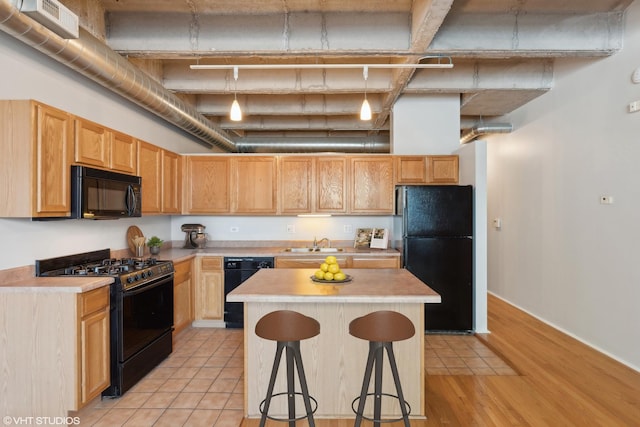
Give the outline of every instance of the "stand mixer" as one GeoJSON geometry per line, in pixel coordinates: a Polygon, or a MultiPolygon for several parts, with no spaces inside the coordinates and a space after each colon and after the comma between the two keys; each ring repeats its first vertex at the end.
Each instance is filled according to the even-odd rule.
{"type": "Polygon", "coordinates": [[[201,249],[206,247],[207,237],[204,231],[206,227],[201,224],[184,224],[181,226],[181,230],[186,233],[185,242],[183,248],[192,249],[201,249]]]}

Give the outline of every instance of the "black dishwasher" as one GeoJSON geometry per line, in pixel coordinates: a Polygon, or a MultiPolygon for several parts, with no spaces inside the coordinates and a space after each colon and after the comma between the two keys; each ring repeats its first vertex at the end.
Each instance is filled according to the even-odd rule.
{"type": "Polygon", "coordinates": [[[224,287],[225,291],[224,318],[226,328],[243,328],[244,314],[243,303],[233,302],[227,302],[226,297],[229,293],[262,268],[274,268],[274,257],[224,257],[224,287]]]}

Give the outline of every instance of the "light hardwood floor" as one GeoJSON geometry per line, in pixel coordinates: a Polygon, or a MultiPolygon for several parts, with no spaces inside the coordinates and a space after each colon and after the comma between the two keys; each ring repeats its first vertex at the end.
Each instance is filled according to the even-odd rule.
{"type": "MultiPolygon", "coordinates": [[[[558,331],[493,296],[489,296],[489,328],[492,333],[478,337],[489,347],[504,358],[520,375],[515,376],[427,375],[427,421],[412,421],[412,427],[442,426],[546,426],[553,427],[566,426],[587,427],[640,426],[640,374],[558,331]]],[[[316,420],[317,427],[351,427],[353,420],[316,420]]],[[[258,426],[257,422],[244,420],[244,427],[258,426]]],[[[396,427],[402,423],[385,424],[396,427]]],[[[284,425],[269,422],[269,426],[284,425]]]]}

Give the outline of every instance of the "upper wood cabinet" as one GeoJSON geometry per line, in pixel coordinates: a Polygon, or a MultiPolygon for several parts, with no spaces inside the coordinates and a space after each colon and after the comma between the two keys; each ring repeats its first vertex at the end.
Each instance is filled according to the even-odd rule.
{"type": "Polygon", "coordinates": [[[231,172],[231,158],[224,156],[187,156],[185,160],[184,212],[188,214],[200,214],[229,213],[231,209],[230,182],[231,172]]]}
{"type": "Polygon", "coordinates": [[[182,207],[182,167],[181,156],[175,153],[162,149],[162,213],[181,213],[182,207]]]}
{"type": "Polygon", "coordinates": [[[428,183],[439,184],[457,184],[459,181],[459,159],[457,155],[437,155],[432,156],[427,156],[428,165],[427,163],[428,183]]]}
{"type": "Polygon", "coordinates": [[[349,173],[349,167],[348,158],[341,156],[329,156],[315,158],[315,211],[319,213],[347,213],[348,190],[347,186],[349,173]]]}
{"type": "Polygon", "coordinates": [[[0,159],[0,169],[3,177],[0,181],[0,198],[6,202],[0,205],[0,217],[62,217],[70,215],[70,168],[73,158],[73,117],[62,111],[34,101],[20,100],[18,101],[0,101],[0,148],[2,152],[0,159]]]}
{"type": "Polygon", "coordinates": [[[394,203],[394,175],[393,158],[390,156],[365,156],[361,157],[351,157],[351,207],[350,212],[354,213],[371,214],[380,214],[393,213],[394,203]]]}
{"type": "Polygon", "coordinates": [[[131,136],[115,131],[111,131],[111,150],[110,169],[124,173],[135,174],[137,170],[137,140],[131,136]]]}
{"type": "Polygon", "coordinates": [[[111,133],[107,128],[92,122],[77,117],[74,119],[75,135],[75,153],[74,160],[76,163],[104,168],[110,168],[110,155],[111,149],[110,145],[111,139],[111,133]]]}
{"type": "Polygon", "coordinates": [[[427,184],[427,161],[426,156],[395,156],[396,168],[396,184],[427,184]]]}
{"type": "Polygon", "coordinates": [[[161,213],[162,199],[162,149],[156,146],[139,140],[138,145],[138,174],[142,179],[142,214],[157,214],[161,213]]]}
{"type": "Polygon", "coordinates": [[[232,157],[232,212],[236,213],[259,214],[275,214],[277,211],[277,164],[276,157],[270,156],[264,156],[256,157],[251,156],[247,157],[232,157]]]}
{"type": "Polygon", "coordinates": [[[279,202],[279,212],[283,214],[292,214],[309,213],[313,211],[313,182],[315,163],[313,157],[291,156],[284,156],[279,158],[279,182],[278,186],[279,202]]]}
{"type": "Polygon", "coordinates": [[[75,131],[74,158],[75,163],[97,167],[130,174],[135,174],[137,166],[137,147],[136,140],[131,136],[115,131],[93,122],[77,117],[74,120],[75,131]]]}

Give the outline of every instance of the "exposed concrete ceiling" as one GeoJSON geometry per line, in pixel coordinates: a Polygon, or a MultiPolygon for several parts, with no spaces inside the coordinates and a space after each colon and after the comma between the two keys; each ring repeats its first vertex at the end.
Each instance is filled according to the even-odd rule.
{"type": "Polygon", "coordinates": [[[380,0],[360,1],[336,0],[142,0],[66,0],[61,1],[80,16],[81,25],[146,72],[236,140],[265,141],[348,137],[349,141],[388,138],[391,110],[397,98],[404,94],[460,94],[462,128],[509,113],[553,88],[554,59],[568,57],[604,57],[622,49],[623,13],[632,0],[380,0]],[[418,64],[423,56],[451,56],[454,69],[368,69],[367,96],[373,111],[373,121],[360,121],[359,114],[365,87],[362,69],[241,70],[235,83],[232,70],[191,70],[190,64],[284,64],[337,63],[360,64],[385,63],[418,64]],[[235,92],[245,115],[241,122],[231,122],[228,114],[235,92]]]}

